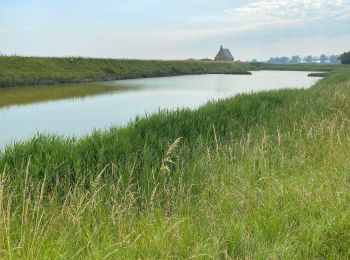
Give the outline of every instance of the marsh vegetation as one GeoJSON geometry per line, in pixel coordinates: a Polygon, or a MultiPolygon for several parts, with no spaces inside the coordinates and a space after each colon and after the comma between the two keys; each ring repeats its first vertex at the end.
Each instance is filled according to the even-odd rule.
{"type": "Polygon", "coordinates": [[[194,258],[316,258],[349,257],[350,207],[349,177],[350,139],[350,76],[349,69],[331,73],[310,89],[298,90],[287,89],[240,95],[205,105],[194,111],[187,109],[170,112],[164,111],[146,118],[139,118],[123,128],[113,128],[107,131],[98,131],[82,139],[62,138],[51,135],[40,135],[32,139],[6,148],[0,155],[0,258],[99,258],[104,259],[127,258],[169,258],[173,257],[194,258]]]}

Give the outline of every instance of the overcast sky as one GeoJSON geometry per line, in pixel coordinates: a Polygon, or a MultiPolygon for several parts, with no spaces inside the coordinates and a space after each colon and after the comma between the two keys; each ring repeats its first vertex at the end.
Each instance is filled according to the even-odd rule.
{"type": "Polygon", "coordinates": [[[230,49],[234,57],[239,60],[250,60],[254,58],[265,60],[272,56],[290,56],[296,54],[302,55],[339,54],[350,49],[350,0],[236,0],[94,0],[0,0],[0,54],[11,54],[49,56],[81,56],[123,58],[164,59],[214,58],[220,44],[230,49]]]}

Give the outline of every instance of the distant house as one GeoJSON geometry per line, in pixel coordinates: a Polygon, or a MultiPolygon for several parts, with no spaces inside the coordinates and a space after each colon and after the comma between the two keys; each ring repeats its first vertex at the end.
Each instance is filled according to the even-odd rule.
{"type": "Polygon", "coordinates": [[[220,46],[220,49],[214,60],[217,61],[234,61],[234,58],[231,53],[229,49],[226,49],[222,47],[224,46],[220,46]]]}

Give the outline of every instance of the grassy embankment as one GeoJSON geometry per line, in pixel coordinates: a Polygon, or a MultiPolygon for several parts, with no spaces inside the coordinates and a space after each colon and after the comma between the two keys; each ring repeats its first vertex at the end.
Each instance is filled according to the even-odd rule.
{"type": "Polygon", "coordinates": [[[213,73],[226,74],[247,74],[249,70],[293,70],[316,71],[331,71],[342,67],[342,65],[293,64],[289,65],[279,65],[258,63],[228,62],[186,61],[161,61],[102,59],[71,57],[64,58],[40,57],[0,56],[0,88],[9,87],[15,87],[69,83],[75,83],[134,78],[153,77],[196,74],[209,74],[213,73]]]}
{"type": "Polygon", "coordinates": [[[154,77],[193,74],[224,73],[229,74],[246,74],[249,66],[243,63],[222,63],[189,61],[156,61],[134,60],[101,59],[79,58],[74,57],[70,58],[50,58],[7,56],[0,56],[0,88],[6,87],[25,86],[44,85],[64,83],[75,83],[132,78],[154,77]]]}
{"type": "Polygon", "coordinates": [[[209,257],[220,258],[318,258],[349,257],[350,221],[350,159],[350,69],[332,73],[309,90],[283,90],[241,95],[204,106],[195,111],[185,110],[161,113],[135,121],[126,128],[115,128],[105,132],[96,132],[91,136],[76,140],[49,136],[38,136],[32,140],[9,147],[0,155],[0,258],[100,258],[104,259],[125,258],[209,257]]]}
{"type": "Polygon", "coordinates": [[[249,63],[250,69],[251,70],[271,70],[292,71],[318,71],[327,72],[340,69],[347,69],[348,67],[347,65],[343,65],[323,64],[271,64],[256,62],[251,62],[253,63],[249,63]]]}

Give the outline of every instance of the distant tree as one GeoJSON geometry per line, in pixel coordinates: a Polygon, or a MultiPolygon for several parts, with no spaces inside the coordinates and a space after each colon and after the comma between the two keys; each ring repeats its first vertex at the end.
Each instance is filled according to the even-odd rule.
{"type": "Polygon", "coordinates": [[[292,64],[296,64],[301,63],[301,59],[299,55],[297,55],[293,56],[290,60],[291,65],[292,64]]]}
{"type": "Polygon", "coordinates": [[[271,57],[267,62],[267,63],[276,64],[288,64],[289,62],[289,58],[287,57],[271,57]]]}
{"type": "Polygon", "coordinates": [[[330,64],[340,64],[339,57],[339,55],[331,55],[330,57],[329,55],[329,60],[330,64]]]}
{"type": "MultiPolygon", "coordinates": [[[[302,58],[298,55],[292,56],[291,58],[285,57],[272,57],[265,63],[276,64],[295,64],[302,63],[313,64],[317,63],[326,64],[338,64],[340,63],[339,59],[340,60],[339,56],[335,55],[332,55],[328,56],[324,54],[323,54],[318,57],[319,56],[315,56],[309,55],[303,58],[302,58]]],[[[251,61],[255,63],[255,59],[251,61]]]]}
{"type": "Polygon", "coordinates": [[[271,57],[267,62],[267,63],[276,64],[277,62],[277,58],[271,57]]]}
{"type": "Polygon", "coordinates": [[[308,63],[309,64],[313,62],[313,57],[311,55],[307,55],[309,56],[304,57],[303,61],[305,62],[303,63],[308,63]]]}
{"type": "Polygon", "coordinates": [[[339,56],[339,60],[340,60],[342,64],[350,64],[350,50],[349,52],[345,52],[341,55],[339,56]]]}
{"type": "Polygon", "coordinates": [[[257,59],[253,59],[253,60],[250,61],[254,63],[258,62],[258,60],[257,59]]]}
{"type": "Polygon", "coordinates": [[[278,63],[283,64],[288,64],[290,60],[288,59],[290,58],[283,56],[285,57],[281,57],[279,61],[281,61],[278,63]]]}
{"type": "Polygon", "coordinates": [[[323,53],[320,57],[320,63],[323,64],[327,63],[327,60],[329,63],[329,58],[324,54],[323,53]]]}

